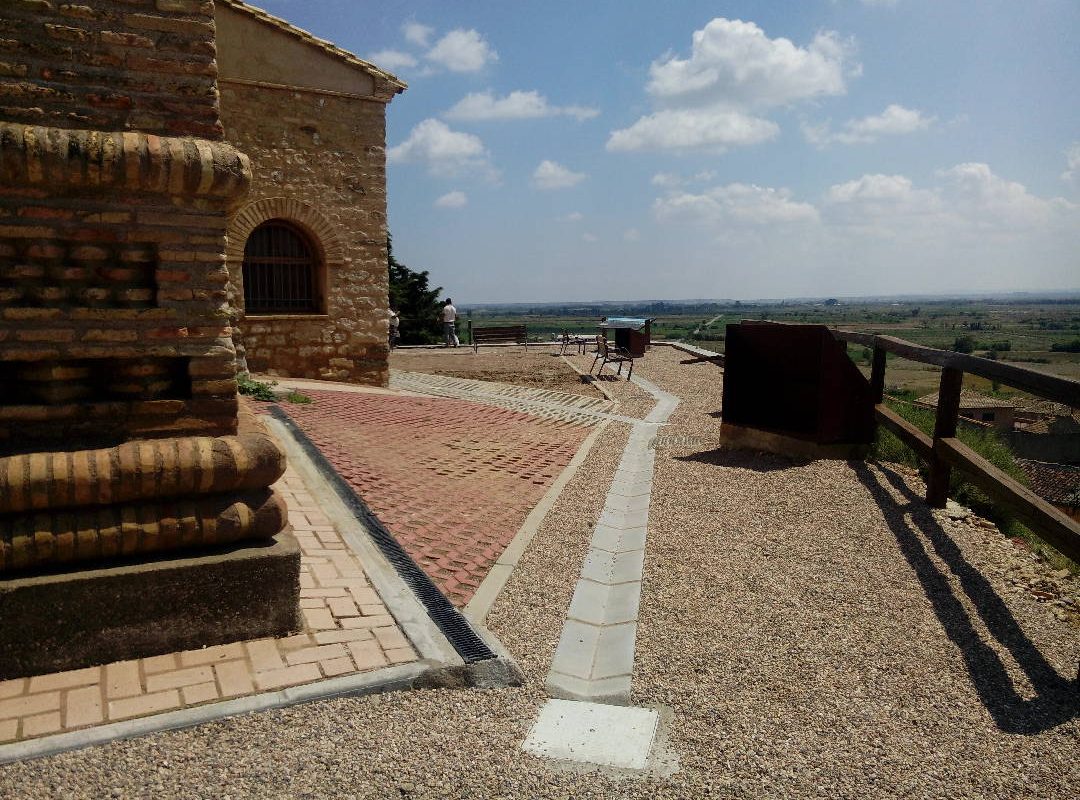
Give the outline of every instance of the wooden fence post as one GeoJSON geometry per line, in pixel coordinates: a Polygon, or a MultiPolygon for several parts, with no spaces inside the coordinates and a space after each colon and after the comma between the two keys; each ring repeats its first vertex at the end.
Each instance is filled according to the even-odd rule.
{"type": "Polygon", "coordinates": [[[933,508],[943,508],[946,504],[951,472],[951,467],[938,452],[937,443],[939,439],[955,437],[956,433],[959,407],[964,373],[958,369],[946,367],[942,370],[939,388],[934,434],[934,455],[930,465],[930,474],[927,489],[926,502],[933,508]]]}
{"type": "Polygon", "coordinates": [[[883,402],[884,395],[886,360],[886,350],[876,345],[873,350],[873,355],[871,377],[871,384],[873,404],[878,405],[883,402]]]}

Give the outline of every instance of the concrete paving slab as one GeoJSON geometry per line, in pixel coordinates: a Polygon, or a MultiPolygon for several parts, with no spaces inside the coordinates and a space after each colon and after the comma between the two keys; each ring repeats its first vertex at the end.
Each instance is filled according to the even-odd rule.
{"type": "Polygon", "coordinates": [[[593,663],[601,628],[568,618],[564,626],[552,665],[552,671],[588,680],[591,676],[593,663]]]}
{"type": "Polygon", "coordinates": [[[642,510],[621,512],[605,509],[601,514],[599,520],[599,524],[625,529],[647,526],[648,508],[642,510]]]}
{"type": "Polygon", "coordinates": [[[584,679],[559,673],[551,673],[546,681],[547,688],[551,697],[573,700],[582,700],[620,705],[626,705],[629,701],[631,686],[631,675],[625,675],[603,679],[584,679]]]}
{"type": "Polygon", "coordinates": [[[612,625],[636,620],[640,601],[640,582],[635,581],[612,586],[582,579],[577,582],[568,614],[571,618],[595,625],[612,625]]]}
{"type": "Polygon", "coordinates": [[[640,580],[644,558],[644,550],[622,551],[613,553],[590,547],[582,568],[581,577],[601,584],[616,584],[640,580]]]}
{"type": "Polygon", "coordinates": [[[636,637],[636,622],[629,622],[622,624],[606,626],[602,629],[591,676],[595,680],[631,674],[633,669],[634,649],[636,637]]]}
{"type": "Polygon", "coordinates": [[[642,496],[651,497],[651,482],[644,480],[629,483],[617,482],[609,489],[608,497],[625,497],[630,498],[642,496]]]}
{"type": "Polygon", "coordinates": [[[541,757],[628,769],[645,770],[660,716],[654,710],[587,702],[552,699],[545,704],[522,746],[525,751],[541,757]]]}
{"type": "Polygon", "coordinates": [[[647,512],[651,501],[651,496],[647,495],[628,498],[615,495],[617,496],[610,498],[614,501],[620,501],[625,512],[647,512]]]}
{"type": "Polygon", "coordinates": [[[643,549],[645,543],[646,527],[628,528],[624,529],[598,524],[594,529],[590,544],[592,548],[613,553],[643,549]]]}

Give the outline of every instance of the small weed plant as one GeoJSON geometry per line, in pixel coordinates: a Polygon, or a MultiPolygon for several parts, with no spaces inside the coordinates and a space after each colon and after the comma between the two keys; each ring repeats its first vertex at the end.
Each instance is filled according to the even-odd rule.
{"type": "Polygon", "coordinates": [[[237,376],[238,390],[240,394],[262,401],[275,402],[281,399],[294,404],[308,404],[313,402],[312,398],[297,391],[289,391],[280,398],[273,389],[277,382],[267,382],[255,380],[248,374],[244,373],[237,376]]]}

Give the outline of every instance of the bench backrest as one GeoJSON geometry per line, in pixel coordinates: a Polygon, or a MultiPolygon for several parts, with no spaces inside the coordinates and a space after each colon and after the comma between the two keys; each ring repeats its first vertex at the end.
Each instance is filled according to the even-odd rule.
{"type": "Polygon", "coordinates": [[[515,325],[513,326],[499,326],[477,327],[472,328],[473,341],[477,343],[492,342],[506,342],[525,343],[527,339],[527,330],[525,325],[515,325]]]}

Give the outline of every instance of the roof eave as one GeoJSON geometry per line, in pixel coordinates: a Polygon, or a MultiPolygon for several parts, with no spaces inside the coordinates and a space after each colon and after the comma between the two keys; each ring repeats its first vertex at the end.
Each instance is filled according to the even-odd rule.
{"type": "Polygon", "coordinates": [[[217,0],[218,3],[245,14],[331,56],[342,62],[367,74],[375,80],[377,94],[390,98],[402,92],[409,87],[405,81],[327,40],[321,38],[263,10],[242,0],[217,0]]]}

